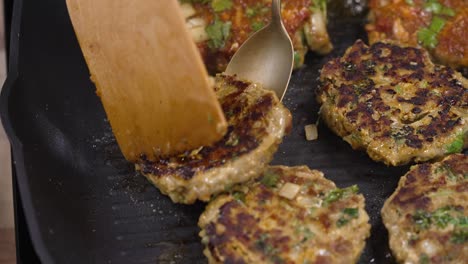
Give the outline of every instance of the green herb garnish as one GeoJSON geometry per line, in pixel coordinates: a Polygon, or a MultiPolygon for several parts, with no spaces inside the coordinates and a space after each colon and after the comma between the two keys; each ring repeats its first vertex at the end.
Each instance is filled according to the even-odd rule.
{"type": "Polygon", "coordinates": [[[464,136],[461,132],[460,134],[456,136],[455,140],[453,142],[446,146],[446,153],[449,154],[458,153],[462,151],[464,146],[464,136]]]}
{"type": "Polygon", "coordinates": [[[452,9],[448,7],[444,6],[441,10],[440,13],[441,15],[454,16],[455,16],[455,11],[452,9]]]}
{"type": "Polygon", "coordinates": [[[431,213],[420,210],[417,211],[415,215],[413,215],[413,220],[416,225],[419,229],[427,229],[432,226],[435,226],[439,228],[446,228],[450,223],[456,227],[466,227],[468,219],[464,216],[456,217],[452,214],[461,212],[452,206],[446,206],[441,208],[440,208],[431,213]]]}
{"type": "Polygon", "coordinates": [[[269,12],[271,10],[267,7],[263,5],[265,4],[259,3],[256,4],[256,5],[248,7],[247,8],[245,13],[248,18],[252,18],[258,15],[263,15],[269,12]]]}
{"type": "Polygon", "coordinates": [[[216,17],[212,24],[208,25],[205,29],[205,30],[208,35],[210,39],[209,38],[208,46],[213,49],[218,49],[223,47],[230,34],[231,26],[231,22],[223,22],[217,17],[216,17]]]}
{"type": "Polygon", "coordinates": [[[231,0],[212,0],[211,5],[211,6],[215,12],[219,12],[227,10],[232,8],[233,4],[231,0]]]}
{"type": "Polygon", "coordinates": [[[245,193],[241,192],[234,192],[232,195],[235,200],[239,202],[245,202],[245,193]]]}
{"type": "Polygon", "coordinates": [[[268,172],[265,172],[261,180],[260,179],[260,183],[264,185],[265,186],[270,188],[275,187],[279,180],[279,175],[270,171],[266,171],[268,172]]]}
{"type": "Polygon", "coordinates": [[[265,24],[264,23],[259,21],[254,21],[256,22],[253,22],[251,26],[253,31],[257,31],[263,28],[265,24]]]}
{"type": "Polygon", "coordinates": [[[412,217],[414,222],[417,226],[418,228],[422,229],[426,229],[430,227],[431,223],[431,214],[423,211],[417,211],[412,217]]]}
{"type": "Polygon", "coordinates": [[[360,215],[359,214],[358,208],[345,208],[343,211],[344,214],[347,215],[352,216],[350,217],[356,218],[360,215]]]}
{"type": "Polygon", "coordinates": [[[294,67],[299,67],[302,63],[301,55],[296,51],[294,51],[294,67]]]}
{"type": "Polygon", "coordinates": [[[453,243],[458,244],[462,244],[468,242],[468,229],[463,229],[461,230],[456,230],[452,235],[450,241],[453,243]]]}
{"type": "Polygon", "coordinates": [[[421,28],[417,33],[418,40],[423,46],[431,48],[435,48],[438,43],[437,36],[437,32],[434,32],[427,28],[421,28]]]}
{"type": "Polygon", "coordinates": [[[414,1],[412,0],[405,0],[405,2],[409,5],[414,6],[414,1]]]}
{"type": "Polygon", "coordinates": [[[247,8],[245,13],[248,18],[251,18],[255,16],[257,12],[256,11],[254,8],[249,7],[247,8]]]}
{"type": "Polygon", "coordinates": [[[359,190],[357,185],[355,185],[345,188],[342,189],[338,188],[331,191],[327,194],[323,201],[324,206],[325,206],[331,203],[339,200],[342,198],[354,193],[357,193],[359,190]]]}
{"type": "Polygon", "coordinates": [[[439,14],[442,9],[443,5],[438,2],[436,1],[438,0],[433,0],[435,1],[428,1],[428,2],[424,4],[424,7],[425,11],[430,12],[437,14],[439,14]]]}
{"type": "Polygon", "coordinates": [[[359,212],[358,208],[346,208],[344,209],[343,209],[341,217],[337,220],[337,223],[336,223],[338,227],[341,227],[345,225],[350,221],[359,217],[359,212]]]}
{"type": "Polygon", "coordinates": [[[436,16],[436,17],[433,18],[430,25],[429,26],[429,30],[436,33],[440,32],[445,25],[446,21],[446,20],[436,16]]]}

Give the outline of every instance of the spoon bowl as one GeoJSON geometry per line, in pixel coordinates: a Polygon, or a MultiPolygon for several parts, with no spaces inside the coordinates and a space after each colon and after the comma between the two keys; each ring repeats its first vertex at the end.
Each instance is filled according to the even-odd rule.
{"type": "Polygon", "coordinates": [[[269,24],[255,33],[248,39],[244,43],[234,55],[227,67],[225,73],[229,75],[237,75],[239,78],[262,84],[267,89],[274,90],[279,99],[282,100],[287,88],[291,75],[293,67],[294,53],[292,42],[282,22],[281,15],[281,8],[280,0],[272,0],[272,18],[269,24]]]}

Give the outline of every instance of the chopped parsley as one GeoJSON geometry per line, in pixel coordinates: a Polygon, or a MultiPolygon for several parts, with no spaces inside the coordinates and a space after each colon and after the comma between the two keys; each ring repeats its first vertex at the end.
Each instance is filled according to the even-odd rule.
{"type": "Polygon", "coordinates": [[[248,18],[252,18],[259,15],[263,15],[269,13],[270,9],[262,3],[257,3],[256,5],[247,7],[245,13],[248,18]]]}
{"type": "Polygon", "coordinates": [[[326,195],[323,201],[323,205],[326,206],[329,204],[339,200],[342,198],[347,196],[351,194],[357,193],[359,190],[357,185],[355,185],[345,188],[342,189],[338,188],[331,191],[326,195]]]}
{"type": "Polygon", "coordinates": [[[223,22],[217,17],[216,17],[212,24],[208,25],[205,29],[205,30],[209,37],[208,46],[213,49],[218,49],[224,47],[225,43],[225,42],[228,38],[230,34],[231,26],[232,25],[230,21],[228,22],[223,22]]]}
{"type": "Polygon", "coordinates": [[[241,192],[234,192],[232,195],[235,200],[239,202],[245,202],[245,193],[241,192]]]}
{"type": "Polygon", "coordinates": [[[417,33],[418,41],[425,47],[431,48],[435,48],[436,47],[438,43],[437,36],[438,32],[434,32],[432,31],[428,28],[421,28],[417,33]]]}
{"type": "Polygon", "coordinates": [[[455,213],[460,214],[461,212],[455,208],[451,206],[447,206],[440,208],[431,213],[419,210],[412,216],[414,222],[419,229],[427,229],[433,226],[444,229],[450,224],[454,225],[456,227],[466,227],[468,220],[466,216],[454,216],[455,213]]]}
{"type": "Polygon", "coordinates": [[[458,153],[462,151],[464,146],[464,137],[463,133],[459,133],[461,134],[457,135],[454,141],[446,146],[446,153],[449,154],[458,153]]]}
{"type": "Polygon", "coordinates": [[[231,0],[212,0],[211,5],[211,6],[215,12],[221,12],[232,8],[233,4],[231,0]]]}
{"type": "Polygon", "coordinates": [[[454,10],[449,7],[442,4],[436,0],[428,0],[424,5],[424,7],[425,11],[433,13],[433,14],[450,16],[454,16],[455,14],[454,10]]]}
{"type": "Polygon", "coordinates": [[[468,242],[468,229],[463,229],[461,230],[456,230],[452,235],[450,241],[453,243],[458,244],[462,244],[468,242]]]}
{"type": "Polygon", "coordinates": [[[353,219],[357,219],[359,216],[359,212],[358,208],[345,208],[344,210],[343,208],[342,214],[339,219],[338,219],[336,224],[337,224],[338,227],[341,227],[345,225],[350,221],[353,219]]]}
{"type": "Polygon", "coordinates": [[[294,67],[299,67],[302,63],[301,55],[297,52],[299,51],[294,51],[294,67]]]}
{"type": "Polygon", "coordinates": [[[454,16],[456,11],[438,2],[438,0],[427,0],[424,6],[425,11],[430,12],[434,14],[431,23],[428,27],[421,28],[417,33],[418,40],[423,46],[428,48],[432,48],[432,49],[436,47],[438,43],[437,36],[442,29],[446,25],[446,20],[440,16],[454,16]]]}
{"type": "Polygon", "coordinates": [[[257,31],[263,28],[265,24],[263,22],[259,21],[256,21],[252,23],[251,26],[253,31],[257,31]]]}
{"type": "Polygon", "coordinates": [[[270,171],[266,171],[268,172],[265,172],[261,180],[259,181],[265,186],[271,188],[276,187],[277,184],[279,180],[279,175],[270,171]]]}

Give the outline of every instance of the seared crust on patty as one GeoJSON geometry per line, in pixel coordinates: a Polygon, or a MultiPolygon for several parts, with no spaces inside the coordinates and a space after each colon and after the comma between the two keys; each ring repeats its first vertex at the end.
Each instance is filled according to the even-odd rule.
{"type": "Polygon", "coordinates": [[[396,258],[403,263],[465,263],[468,259],[468,156],[461,154],[453,154],[442,161],[433,164],[427,163],[412,167],[408,173],[401,178],[397,189],[385,203],[382,212],[382,219],[389,232],[390,246],[396,258]]]}
{"type": "Polygon", "coordinates": [[[318,92],[318,101],[322,104],[321,115],[330,128],[356,149],[365,149],[372,159],[383,162],[388,165],[401,165],[413,161],[424,161],[461,151],[467,143],[468,120],[468,81],[459,74],[450,68],[433,64],[424,50],[412,47],[402,47],[389,43],[377,42],[369,47],[359,40],[348,49],[343,57],[331,60],[323,67],[320,78],[323,85],[318,92]]]}
{"type": "Polygon", "coordinates": [[[223,191],[235,184],[245,182],[259,175],[270,161],[283,137],[291,127],[291,116],[289,111],[281,104],[273,91],[266,90],[255,84],[239,80],[231,76],[219,75],[216,79],[215,90],[224,112],[228,123],[228,131],[224,137],[213,145],[186,152],[174,157],[162,158],[156,161],[149,161],[143,157],[135,167],[165,194],[169,195],[174,202],[191,204],[196,200],[208,201],[212,195],[223,191]]]}
{"type": "Polygon", "coordinates": [[[326,179],[321,171],[311,170],[305,166],[296,167],[272,166],[259,178],[242,187],[242,191],[221,195],[210,202],[199,221],[201,241],[206,247],[204,252],[210,263],[354,263],[360,255],[370,231],[369,218],[364,209],[364,197],[357,193],[357,185],[339,190],[332,181],[326,179]]]}

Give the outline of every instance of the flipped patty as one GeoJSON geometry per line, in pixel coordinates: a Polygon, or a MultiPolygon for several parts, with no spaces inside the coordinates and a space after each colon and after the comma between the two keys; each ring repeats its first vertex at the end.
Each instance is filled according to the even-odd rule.
{"type": "Polygon", "coordinates": [[[186,152],[179,155],[161,159],[156,161],[149,161],[143,157],[135,167],[165,194],[170,196],[174,202],[191,204],[197,199],[208,201],[212,195],[221,192],[235,184],[247,181],[259,175],[271,160],[273,155],[286,132],[290,130],[291,122],[290,112],[281,104],[273,91],[266,90],[255,84],[239,80],[231,76],[218,75],[216,79],[215,91],[220,102],[228,123],[228,131],[224,137],[213,145],[186,152]]]}
{"type": "Polygon", "coordinates": [[[468,259],[468,156],[461,154],[453,154],[442,161],[433,164],[427,163],[412,167],[408,173],[401,178],[397,189],[385,203],[382,212],[382,219],[389,232],[390,246],[396,258],[403,263],[465,263],[468,259]]]}
{"type": "Polygon", "coordinates": [[[468,81],[457,72],[448,67],[432,64],[426,51],[418,48],[397,46],[390,43],[377,42],[369,47],[359,40],[348,49],[343,57],[330,60],[322,69],[320,78],[322,85],[318,92],[318,101],[322,104],[321,115],[330,128],[356,149],[365,149],[372,159],[383,162],[388,165],[401,165],[413,161],[425,161],[452,153],[461,152],[468,141],[468,95],[467,91],[468,81]]]}
{"type": "Polygon", "coordinates": [[[358,193],[357,185],[339,190],[332,181],[326,179],[321,171],[311,170],[305,166],[295,167],[271,166],[262,176],[242,187],[241,191],[220,195],[209,203],[204,213],[200,216],[199,225],[202,230],[200,235],[205,246],[204,254],[208,257],[209,263],[351,263],[356,262],[360,255],[370,231],[369,219],[364,207],[364,197],[358,193]]]}

